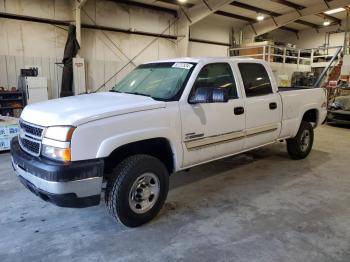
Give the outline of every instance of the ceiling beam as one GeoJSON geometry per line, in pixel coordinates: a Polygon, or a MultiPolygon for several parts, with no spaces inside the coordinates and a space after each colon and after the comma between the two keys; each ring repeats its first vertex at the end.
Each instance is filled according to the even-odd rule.
{"type": "MultiPolygon", "coordinates": [[[[235,14],[228,12],[217,10],[219,11],[214,12],[214,14],[227,17],[252,23],[256,22],[256,20],[251,18],[235,14]]],[[[191,3],[181,3],[176,0],[158,0],[156,1],[161,2],[171,4],[188,7],[192,7],[195,5],[191,3]]],[[[291,32],[298,33],[298,30],[291,28],[287,27],[283,27],[282,30],[290,31],[291,32]]],[[[232,2],[234,3],[230,3],[231,5],[236,2],[232,2]]],[[[237,2],[239,5],[240,3],[237,2]]]]}
{"type": "MultiPolygon", "coordinates": [[[[299,10],[295,10],[285,14],[278,16],[279,17],[265,19],[264,21],[254,23],[253,25],[254,31],[251,25],[245,27],[245,32],[252,37],[260,35],[276,29],[282,26],[284,26],[302,18],[311,15],[322,13],[329,9],[322,1],[321,3],[315,4],[309,7],[304,8],[299,10]]],[[[333,9],[345,6],[350,4],[350,0],[333,0],[328,2],[330,9],[333,9]]]]}
{"type": "MultiPolygon", "coordinates": [[[[257,21],[254,19],[239,15],[227,12],[221,11],[219,11],[221,10],[217,11],[213,14],[219,15],[236,19],[244,21],[251,23],[253,23],[257,21]]],[[[299,31],[296,29],[295,29],[288,27],[284,26],[279,28],[282,30],[289,31],[297,34],[299,31]]]]}
{"type": "Polygon", "coordinates": [[[221,10],[217,11],[214,14],[223,16],[232,18],[244,21],[251,23],[254,23],[255,21],[256,20],[248,17],[247,17],[231,13],[223,11],[219,11],[221,10]]]}
{"type": "Polygon", "coordinates": [[[224,6],[234,1],[232,0],[203,0],[201,1],[189,8],[185,8],[180,5],[183,15],[187,18],[189,25],[190,25],[194,24],[218,10],[224,6]]]}
{"type": "Polygon", "coordinates": [[[160,2],[164,3],[171,4],[184,7],[189,8],[193,7],[195,5],[191,3],[180,3],[179,1],[175,0],[157,0],[154,2],[160,2]]]}
{"type": "MultiPolygon", "coordinates": [[[[125,29],[113,27],[102,26],[98,25],[86,24],[81,24],[81,28],[100,30],[107,31],[124,33],[128,34],[132,34],[146,36],[163,38],[168,39],[173,39],[173,40],[177,39],[177,36],[173,35],[162,34],[142,31],[137,31],[129,29],[125,29]]],[[[2,18],[22,21],[39,23],[46,24],[48,24],[56,26],[68,26],[70,25],[72,21],[68,21],[58,20],[28,16],[9,13],[0,12],[0,18],[2,18]]]]}
{"type": "MultiPolygon", "coordinates": [[[[158,11],[162,11],[170,13],[176,16],[177,11],[169,8],[156,6],[148,4],[126,0],[112,0],[115,2],[123,4],[141,7],[158,11]]],[[[245,4],[237,2],[233,2],[231,5],[247,9],[254,10],[252,11],[263,13],[272,16],[279,16],[280,14],[272,11],[266,10],[245,4]]],[[[221,11],[217,11],[215,14],[233,18],[240,20],[247,21],[253,23],[256,21],[253,19],[230,13],[221,11]]],[[[160,2],[175,5],[181,7],[190,8],[195,5],[191,3],[181,3],[176,0],[158,0],[155,2],[160,2]]],[[[304,7],[284,0],[270,0],[274,2],[279,2],[280,4],[287,3],[293,8],[297,8],[299,9],[304,7]]],[[[294,22],[304,25],[315,28],[320,26],[306,21],[298,20],[294,22]]],[[[292,31],[294,32],[298,30],[292,28],[284,27],[284,30],[292,31]]]]}
{"type": "Polygon", "coordinates": [[[169,8],[157,6],[149,4],[141,3],[142,2],[137,2],[126,0],[111,0],[116,3],[123,4],[131,6],[139,7],[155,11],[160,11],[165,12],[171,14],[175,16],[177,16],[177,11],[169,8]]]}
{"type": "MultiPolygon", "coordinates": [[[[248,10],[268,15],[272,17],[277,17],[281,15],[281,13],[278,13],[264,9],[246,4],[238,2],[234,2],[230,4],[230,5],[248,10]]],[[[314,28],[318,28],[320,25],[312,23],[305,21],[299,20],[294,21],[294,22],[300,24],[314,28]]]]}
{"type": "Polygon", "coordinates": [[[302,9],[305,7],[298,4],[293,3],[285,0],[270,0],[270,1],[281,4],[282,5],[287,6],[294,9],[302,9]]]}
{"type": "Polygon", "coordinates": [[[245,9],[259,13],[263,13],[272,16],[277,16],[281,14],[275,12],[264,9],[254,6],[239,2],[233,2],[229,5],[237,7],[244,9],[245,9]]]}
{"type": "MultiPolygon", "coordinates": [[[[286,0],[270,0],[273,2],[298,10],[300,10],[306,7],[307,6],[297,4],[295,3],[290,2],[286,0]]],[[[323,13],[319,13],[321,14],[316,14],[316,15],[327,19],[338,23],[339,24],[341,23],[341,19],[339,19],[330,15],[328,15],[323,13]]]]}

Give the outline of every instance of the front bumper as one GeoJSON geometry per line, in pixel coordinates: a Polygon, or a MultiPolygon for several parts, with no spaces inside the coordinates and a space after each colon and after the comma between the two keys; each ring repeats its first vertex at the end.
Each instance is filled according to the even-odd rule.
{"type": "Polygon", "coordinates": [[[100,204],[100,199],[103,177],[104,162],[100,159],[84,161],[80,161],[67,163],[61,163],[43,158],[32,156],[22,150],[19,145],[18,139],[14,138],[11,142],[11,147],[12,163],[17,175],[22,183],[26,187],[32,192],[44,200],[62,207],[86,207],[100,204]]]}

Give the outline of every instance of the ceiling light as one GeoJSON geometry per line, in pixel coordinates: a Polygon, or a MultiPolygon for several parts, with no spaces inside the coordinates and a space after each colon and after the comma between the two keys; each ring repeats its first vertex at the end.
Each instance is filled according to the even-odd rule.
{"type": "Polygon", "coordinates": [[[324,26],[328,26],[332,23],[328,20],[325,20],[323,23],[324,26]]]}
{"type": "Polygon", "coordinates": [[[259,21],[263,21],[264,19],[264,15],[262,14],[258,14],[256,18],[258,22],[259,21]]]}
{"type": "Polygon", "coordinates": [[[183,3],[187,2],[187,0],[178,0],[178,2],[183,3]]]}
{"type": "Polygon", "coordinates": [[[345,8],[341,8],[343,7],[339,8],[338,8],[330,10],[323,12],[326,14],[334,14],[340,12],[345,11],[345,8]]]}

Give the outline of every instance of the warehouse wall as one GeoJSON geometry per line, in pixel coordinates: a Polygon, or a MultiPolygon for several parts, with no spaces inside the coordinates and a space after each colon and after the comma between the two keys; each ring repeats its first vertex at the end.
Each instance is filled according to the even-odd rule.
{"type": "MultiPolygon", "coordinates": [[[[43,76],[48,77],[49,95],[51,99],[58,96],[61,83],[62,67],[58,64],[62,59],[67,34],[66,27],[46,24],[5,19],[0,19],[0,85],[9,88],[17,85],[17,80],[19,73],[19,69],[25,66],[36,65],[41,67],[43,76]]],[[[129,59],[135,56],[148,45],[150,46],[136,58],[133,65],[129,65],[116,76],[111,79],[102,90],[107,90],[119,79],[137,65],[145,61],[168,58],[176,56],[176,41],[162,38],[157,40],[153,37],[88,29],[82,29],[82,48],[79,54],[87,60],[87,87],[90,91],[95,90],[109,79],[126,64],[129,59]]],[[[82,13],[82,23],[95,24],[112,27],[157,33],[164,32],[171,35],[177,35],[177,25],[173,24],[174,16],[168,13],[146,9],[138,7],[133,7],[104,0],[88,0],[82,13]]],[[[0,12],[6,12],[16,14],[66,21],[74,21],[72,1],[68,0],[0,0],[0,12]]],[[[191,36],[201,39],[228,43],[230,24],[224,23],[221,27],[218,21],[211,21],[208,28],[208,22],[202,21],[191,27],[191,36]]],[[[227,46],[197,43],[190,43],[189,52],[190,56],[227,56],[227,46]]]]}
{"type": "MultiPolygon", "coordinates": [[[[11,87],[17,85],[17,77],[19,73],[19,69],[26,65],[41,65],[43,75],[49,79],[49,92],[51,98],[57,97],[60,83],[62,69],[54,62],[61,62],[67,35],[65,28],[44,24],[4,19],[0,19],[0,69],[0,86],[11,87]]],[[[88,89],[93,90],[105,82],[131,58],[152,41],[154,37],[125,34],[124,33],[102,32],[98,30],[82,29],[82,43],[81,56],[85,58],[87,63],[87,83],[88,89]],[[122,55],[117,46],[118,46],[126,56],[122,55]]],[[[162,32],[174,18],[171,14],[122,5],[117,5],[109,1],[95,0],[89,0],[84,9],[94,21],[90,20],[83,12],[82,17],[83,22],[127,29],[132,28],[136,30],[157,33],[162,32]]],[[[66,21],[73,20],[71,1],[67,0],[6,0],[0,0],[0,11],[19,14],[66,21]]],[[[166,39],[160,39],[155,41],[135,60],[135,64],[150,60],[172,57],[175,55],[175,43],[166,39]]],[[[165,32],[175,36],[176,27],[172,26],[165,32]]],[[[113,85],[117,78],[113,78],[108,84],[107,88],[113,85]]],[[[134,67],[129,66],[122,73],[129,71],[134,67]]]]}
{"type": "MultiPolygon", "coordinates": [[[[221,19],[216,16],[212,17],[209,17],[205,19],[198,22],[192,26],[190,32],[191,38],[210,41],[217,42],[225,44],[229,44],[230,40],[230,34],[233,26],[232,21],[225,19],[221,19]]],[[[228,46],[202,43],[194,42],[190,42],[189,47],[189,52],[191,56],[227,56],[228,52],[228,46]]]]}
{"type": "MultiPolygon", "coordinates": [[[[99,87],[109,79],[127,63],[131,58],[137,57],[134,61],[134,65],[130,64],[117,75],[110,80],[103,89],[107,90],[116,83],[116,81],[122,77],[140,63],[151,60],[164,59],[176,56],[176,44],[175,40],[161,38],[157,39],[153,37],[113,32],[102,32],[98,30],[82,29],[82,49],[80,55],[87,59],[88,64],[87,73],[87,81],[89,90],[94,90],[99,87]]],[[[123,5],[118,5],[110,1],[103,1],[89,0],[84,7],[85,12],[82,12],[82,22],[88,24],[95,24],[111,27],[156,33],[163,33],[171,35],[176,35],[177,28],[174,23],[175,17],[167,13],[123,5]]]]}
{"type": "MultiPolygon", "coordinates": [[[[55,83],[60,80],[60,71],[54,63],[60,61],[62,56],[66,37],[66,31],[50,25],[17,21],[16,20],[0,19],[0,86],[8,88],[17,86],[17,78],[19,74],[19,70],[26,65],[37,65],[41,66],[43,75],[48,76],[48,81],[50,97],[54,97],[53,90],[59,83],[55,83]]],[[[69,4],[69,0],[51,1],[34,0],[30,1],[0,0],[0,12],[5,12],[61,20],[70,20],[71,9],[69,4]]]]}
{"type": "Polygon", "coordinates": [[[314,29],[310,29],[304,30],[299,32],[299,39],[295,34],[288,32],[280,30],[276,30],[270,34],[274,40],[279,41],[282,39],[286,42],[292,43],[297,45],[297,48],[314,48],[322,46],[326,43],[328,43],[327,33],[330,33],[329,46],[336,46],[343,45],[344,39],[344,32],[336,32],[339,30],[344,30],[345,21],[343,21],[341,27],[337,26],[334,26],[322,28],[317,31],[314,29]]]}

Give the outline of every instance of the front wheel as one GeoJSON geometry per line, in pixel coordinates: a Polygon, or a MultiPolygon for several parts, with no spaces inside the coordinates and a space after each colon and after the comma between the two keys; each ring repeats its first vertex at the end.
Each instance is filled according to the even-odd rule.
{"type": "Polygon", "coordinates": [[[118,165],[113,172],[112,179],[108,181],[105,196],[105,200],[106,206],[110,214],[126,226],[131,227],[137,227],[149,221],[155,217],[163,206],[167,196],[169,185],[169,174],[166,168],[162,162],[156,158],[148,155],[135,155],[127,158],[118,165]]]}
{"type": "Polygon", "coordinates": [[[307,157],[311,150],[313,145],[314,135],[314,131],[312,126],[309,122],[303,121],[302,121],[299,129],[297,134],[294,138],[288,139],[287,140],[287,149],[288,153],[292,159],[298,160],[299,159],[303,159],[307,157]]]}

